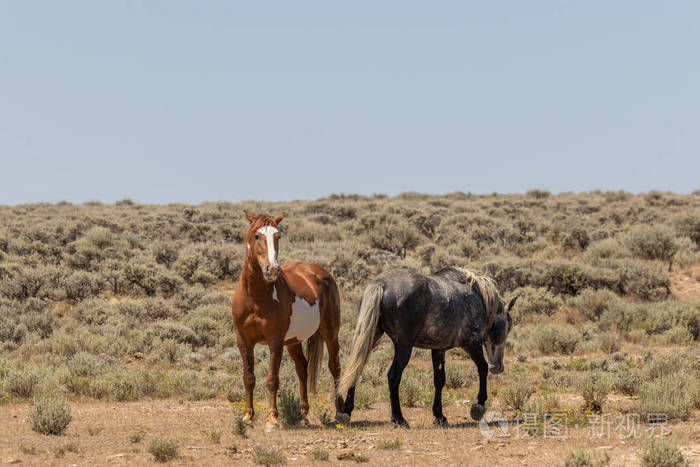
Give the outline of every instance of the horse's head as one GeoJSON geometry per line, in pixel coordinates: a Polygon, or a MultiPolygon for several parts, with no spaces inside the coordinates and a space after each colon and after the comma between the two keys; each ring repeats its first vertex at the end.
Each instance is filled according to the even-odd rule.
{"type": "MultiPolygon", "coordinates": [[[[518,297],[516,296],[510,302],[503,312],[498,313],[496,319],[488,332],[484,341],[484,346],[486,350],[488,361],[489,371],[494,374],[500,374],[504,369],[503,358],[507,337],[513,326],[513,321],[511,317],[510,312],[518,297]]],[[[499,308],[505,305],[501,302],[499,308]]]]}
{"type": "Polygon", "coordinates": [[[280,267],[278,260],[278,250],[280,234],[278,225],[284,217],[284,212],[275,218],[264,214],[256,216],[244,210],[244,212],[250,224],[245,236],[245,242],[249,259],[258,263],[262,271],[263,277],[270,282],[274,282],[279,275],[280,267]]]}

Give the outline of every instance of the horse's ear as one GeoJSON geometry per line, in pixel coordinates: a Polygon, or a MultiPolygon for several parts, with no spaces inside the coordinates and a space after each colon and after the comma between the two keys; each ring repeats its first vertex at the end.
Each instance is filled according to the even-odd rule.
{"type": "Polygon", "coordinates": [[[274,219],[275,223],[278,224],[282,221],[285,215],[285,214],[283,211],[279,216],[274,219]]]}
{"type": "Polygon", "coordinates": [[[511,311],[516,302],[519,297],[520,296],[515,296],[510,302],[508,305],[507,310],[510,311],[511,311]]]}
{"type": "Polygon", "coordinates": [[[253,223],[254,219],[255,221],[256,216],[250,213],[246,210],[243,211],[246,217],[250,223],[253,223]]]}

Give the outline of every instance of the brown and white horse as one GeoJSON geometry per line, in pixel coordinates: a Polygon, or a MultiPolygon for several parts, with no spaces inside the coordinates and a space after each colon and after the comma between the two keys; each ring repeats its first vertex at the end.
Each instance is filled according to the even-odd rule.
{"type": "Polygon", "coordinates": [[[329,353],[329,369],[334,380],[336,417],[342,420],[343,398],[338,395],[337,388],[340,372],[338,335],[340,324],[340,309],[338,288],[333,277],[319,265],[311,263],[291,262],[280,267],[278,257],[280,232],[279,225],[285,213],[275,218],[265,215],[253,215],[244,211],[250,224],[245,236],[246,254],[242,272],[233,298],[232,311],[238,346],[243,362],[246,397],[245,420],[252,421],[254,417],[253,392],[255,384],[254,363],[254,346],[258,343],[268,344],[270,351],[270,363],[266,382],[269,393],[269,414],[266,426],[266,432],[278,428],[277,394],[279,383],[279,371],[284,345],[294,361],[299,382],[300,404],[305,421],[309,409],[307,385],[315,392],[317,375],[322,363],[324,341],[329,353]],[[301,346],[307,340],[307,355],[305,356],[301,346]]]}

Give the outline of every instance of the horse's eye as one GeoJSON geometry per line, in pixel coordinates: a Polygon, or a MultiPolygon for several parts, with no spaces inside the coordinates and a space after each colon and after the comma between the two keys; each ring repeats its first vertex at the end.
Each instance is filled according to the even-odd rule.
{"type": "Polygon", "coordinates": [[[257,240],[259,239],[259,235],[257,233],[255,236],[256,241],[257,240]]]}

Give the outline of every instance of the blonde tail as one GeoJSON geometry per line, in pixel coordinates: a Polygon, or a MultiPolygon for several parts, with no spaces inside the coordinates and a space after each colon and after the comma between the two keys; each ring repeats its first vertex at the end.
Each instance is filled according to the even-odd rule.
{"type": "Polygon", "coordinates": [[[315,394],[317,389],[317,377],[321,370],[324,350],[324,342],[322,338],[320,330],[317,330],[307,341],[306,349],[308,362],[307,367],[307,383],[309,390],[312,394],[315,394]]]}
{"type": "Polygon", "coordinates": [[[383,287],[381,283],[377,282],[372,282],[365,290],[362,297],[358,319],[353,339],[352,351],[341,377],[338,391],[341,396],[346,397],[349,389],[356,384],[370,355],[373,348],[375,335],[380,313],[380,305],[383,294],[383,287]]]}

